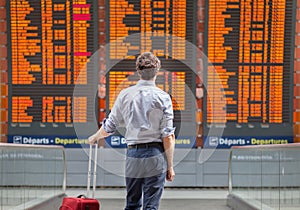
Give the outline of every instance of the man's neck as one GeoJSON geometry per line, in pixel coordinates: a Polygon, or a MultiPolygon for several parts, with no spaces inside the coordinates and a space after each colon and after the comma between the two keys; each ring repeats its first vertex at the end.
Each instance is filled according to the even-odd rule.
{"type": "Polygon", "coordinates": [[[156,75],[154,78],[147,80],[143,80],[145,79],[140,78],[140,80],[149,81],[153,81],[154,83],[156,79],[156,75]]]}

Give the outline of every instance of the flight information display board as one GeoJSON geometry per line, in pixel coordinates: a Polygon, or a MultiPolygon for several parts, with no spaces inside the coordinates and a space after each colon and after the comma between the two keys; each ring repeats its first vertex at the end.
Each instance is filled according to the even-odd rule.
{"type": "MultiPolygon", "coordinates": [[[[86,66],[90,57],[97,49],[97,36],[95,36],[97,15],[96,4],[93,0],[12,0],[8,2],[7,10],[8,18],[9,66],[9,126],[8,133],[10,142],[14,140],[19,141],[22,135],[41,135],[74,136],[73,123],[80,123],[84,124],[90,119],[94,111],[89,109],[93,106],[94,101],[89,100],[83,90],[82,95],[73,96],[74,86],[78,85],[88,89],[88,81],[93,75],[87,71],[86,66]]],[[[47,142],[54,143],[54,139],[49,138],[47,142]]]]}
{"type": "Polygon", "coordinates": [[[106,37],[109,42],[106,55],[106,63],[110,68],[106,78],[106,93],[110,96],[106,101],[107,112],[108,114],[120,90],[135,84],[139,79],[135,69],[135,62],[136,58],[140,53],[147,52],[152,52],[160,58],[162,65],[162,69],[159,74],[156,81],[157,86],[169,93],[172,97],[175,117],[174,121],[176,128],[178,134],[181,129],[181,134],[184,139],[189,139],[188,146],[193,146],[195,141],[194,137],[196,133],[195,112],[195,102],[194,98],[196,82],[195,75],[191,68],[195,69],[196,54],[187,43],[195,43],[196,37],[196,1],[184,0],[106,0],[107,21],[108,20],[106,37]]]}
{"type": "Polygon", "coordinates": [[[253,129],[255,129],[255,135],[261,136],[276,135],[292,135],[292,105],[291,101],[293,94],[293,51],[294,47],[293,36],[293,17],[294,11],[293,1],[279,0],[268,0],[264,1],[256,0],[207,0],[207,31],[206,35],[207,55],[210,63],[207,68],[207,73],[205,78],[207,86],[207,96],[205,102],[205,134],[206,136],[210,125],[220,124],[225,126],[224,135],[235,136],[253,135],[253,129]]]}

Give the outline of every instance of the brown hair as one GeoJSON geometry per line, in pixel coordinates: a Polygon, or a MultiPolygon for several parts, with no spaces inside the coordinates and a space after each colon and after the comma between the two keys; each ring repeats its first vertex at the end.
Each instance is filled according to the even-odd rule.
{"type": "Polygon", "coordinates": [[[138,56],[138,57],[136,61],[136,69],[141,76],[141,78],[145,80],[149,80],[153,78],[157,73],[159,70],[161,66],[160,60],[154,55],[150,52],[145,52],[138,56]]]}

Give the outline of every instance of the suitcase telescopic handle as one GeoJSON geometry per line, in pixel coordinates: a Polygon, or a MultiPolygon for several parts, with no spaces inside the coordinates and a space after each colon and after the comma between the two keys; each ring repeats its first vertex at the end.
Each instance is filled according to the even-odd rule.
{"type": "Polygon", "coordinates": [[[92,154],[93,146],[95,147],[94,163],[93,172],[93,187],[92,198],[96,197],[95,196],[96,185],[97,161],[98,146],[98,142],[97,140],[96,144],[92,145],[90,145],[89,152],[88,173],[87,182],[87,197],[91,196],[90,195],[90,186],[91,182],[92,168],[92,154]]]}

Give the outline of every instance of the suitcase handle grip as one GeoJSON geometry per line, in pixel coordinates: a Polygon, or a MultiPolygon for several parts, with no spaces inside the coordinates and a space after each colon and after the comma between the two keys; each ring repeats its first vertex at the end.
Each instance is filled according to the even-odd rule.
{"type": "Polygon", "coordinates": [[[76,197],[78,198],[86,198],[88,197],[83,194],[81,194],[76,197]]]}

